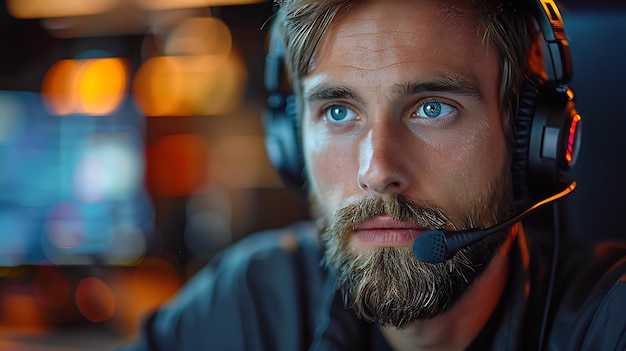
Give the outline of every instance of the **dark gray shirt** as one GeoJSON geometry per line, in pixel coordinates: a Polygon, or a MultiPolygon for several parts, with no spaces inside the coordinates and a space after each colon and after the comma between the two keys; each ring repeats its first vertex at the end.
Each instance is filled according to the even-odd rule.
{"type": "MultiPolygon", "coordinates": [[[[190,280],[174,298],[146,320],[142,332],[134,344],[126,346],[123,350],[257,350],[280,351],[309,350],[390,350],[381,335],[377,325],[360,320],[351,310],[344,308],[341,296],[335,289],[333,276],[320,265],[322,254],[316,231],[309,223],[300,223],[283,229],[259,233],[245,238],[220,254],[190,280]]],[[[550,293],[549,275],[550,250],[527,250],[518,244],[511,254],[511,272],[503,297],[491,318],[469,349],[474,350],[539,350],[541,335],[548,350],[626,350],[626,266],[623,249],[607,249],[601,253],[590,246],[581,250],[561,250],[563,259],[558,261],[559,269],[550,293]],[[547,296],[551,296],[550,309],[545,309],[547,296]]]]}

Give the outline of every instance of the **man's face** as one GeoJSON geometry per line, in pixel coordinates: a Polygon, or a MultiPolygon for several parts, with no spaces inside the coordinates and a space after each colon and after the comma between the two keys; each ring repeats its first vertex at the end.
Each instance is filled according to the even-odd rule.
{"type": "Polygon", "coordinates": [[[338,272],[338,280],[350,304],[360,313],[381,323],[401,327],[417,318],[430,318],[449,308],[483,268],[501,240],[475,245],[447,262],[432,265],[420,262],[411,255],[411,246],[415,238],[426,230],[437,227],[460,228],[490,226],[504,216],[503,203],[508,194],[509,179],[508,153],[498,99],[500,71],[497,55],[484,39],[481,30],[464,1],[444,9],[441,1],[371,1],[336,18],[323,37],[311,72],[302,78],[303,104],[303,145],[311,196],[327,251],[327,263],[338,272]]]}

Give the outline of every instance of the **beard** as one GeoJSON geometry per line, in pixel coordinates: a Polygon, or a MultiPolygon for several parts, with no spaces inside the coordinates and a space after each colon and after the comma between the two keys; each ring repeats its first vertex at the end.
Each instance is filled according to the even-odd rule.
{"type": "Polygon", "coordinates": [[[387,215],[397,220],[417,222],[422,227],[431,229],[440,228],[456,229],[487,225],[501,220],[509,215],[509,206],[482,206],[486,203],[493,204],[502,203],[504,190],[490,195],[486,201],[479,201],[469,209],[460,224],[456,225],[449,220],[443,210],[426,204],[419,205],[400,195],[392,195],[381,197],[370,196],[341,208],[330,217],[324,216],[318,200],[312,195],[312,208],[325,250],[324,265],[337,274],[336,283],[343,295],[346,306],[353,309],[358,316],[385,326],[391,326],[402,329],[417,320],[430,319],[446,311],[456,303],[471,284],[481,275],[498,249],[506,239],[507,232],[492,235],[468,247],[463,248],[449,260],[434,264],[421,262],[414,256],[411,247],[389,247],[368,249],[357,253],[350,248],[350,237],[354,229],[359,223],[381,215],[387,215]],[[495,208],[488,211],[484,208],[495,208]]]}

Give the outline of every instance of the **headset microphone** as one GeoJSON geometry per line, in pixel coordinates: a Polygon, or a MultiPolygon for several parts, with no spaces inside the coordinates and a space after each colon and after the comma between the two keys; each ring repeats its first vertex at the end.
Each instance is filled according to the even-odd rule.
{"type": "Polygon", "coordinates": [[[560,199],[574,190],[576,186],[576,182],[572,181],[564,190],[535,204],[523,212],[512,218],[488,228],[482,229],[449,230],[445,229],[432,230],[424,233],[417,237],[413,244],[413,252],[417,259],[423,262],[430,263],[437,263],[442,262],[450,258],[459,250],[481,240],[487,236],[497,233],[513,225],[521,220],[536,209],[545,204],[560,199]]]}

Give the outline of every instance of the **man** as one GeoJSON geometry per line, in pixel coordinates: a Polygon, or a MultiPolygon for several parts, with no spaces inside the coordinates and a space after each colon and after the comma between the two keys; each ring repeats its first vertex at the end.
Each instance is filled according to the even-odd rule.
{"type": "Polygon", "coordinates": [[[596,273],[616,261],[575,261],[584,256],[567,256],[579,266],[567,266],[552,290],[544,264],[550,260],[528,247],[522,225],[517,223],[464,248],[441,263],[424,263],[413,255],[413,242],[430,229],[487,228],[504,221],[519,211],[512,172],[513,122],[517,100],[525,75],[543,76],[534,28],[523,4],[494,1],[301,1],[284,1],[276,19],[286,44],[286,65],[298,102],[305,173],[316,229],[300,223],[284,230],[254,235],[224,252],[194,278],[175,299],[147,320],[146,333],[137,347],[161,350],[535,350],[545,347],[556,350],[617,350],[626,347],[625,320],[626,277],[623,261],[601,279],[596,273]]]}

